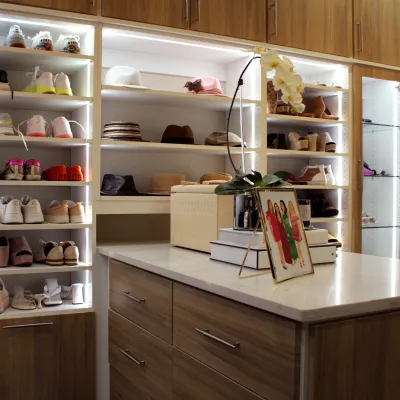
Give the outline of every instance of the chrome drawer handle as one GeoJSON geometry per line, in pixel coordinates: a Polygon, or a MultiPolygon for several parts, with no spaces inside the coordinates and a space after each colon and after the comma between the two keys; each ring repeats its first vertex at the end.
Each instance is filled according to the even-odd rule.
{"type": "Polygon", "coordinates": [[[22,325],[18,325],[4,326],[3,329],[10,329],[23,328],[27,328],[45,326],[50,326],[55,324],[52,322],[47,322],[45,323],[27,324],[22,325]]]}
{"type": "Polygon", "coordinates": [[[229,347],[235,349],[239,347],[241,345],[238,342],[233,344],[226,341],[218,337],[211,334],[208,329],[200,330],[202,329],[194,328],[195,330],[203,335],[229,347]]]}
{"type": "Polygon", "coordinates": [[[147,300],[143,299],[139,299],[129,294],[131,293],[127,292],[119,293],[129,299],[134,301],[138,303],[143,303],[147,300]]]}
{"type": "Polygon", "coordinates": [[[129,349],[126,349],[124,350],[120,348],[117,349],[126,357],[135,363],[140,366],[143,366],[145,363],[145,361],[141,361],[136,359],[132,356],[129,353],[129,349]]]}

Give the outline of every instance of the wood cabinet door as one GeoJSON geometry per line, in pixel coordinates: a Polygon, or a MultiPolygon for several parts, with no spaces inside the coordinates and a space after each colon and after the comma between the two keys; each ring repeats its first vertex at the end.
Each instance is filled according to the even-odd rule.
{"type": "Polygon", "coordinates": [[[3,2],[8,3],[18,4],[27,6],[31,6],[40,7],[57,10],[73,12],[87,14],[96,14],[96,0],[3,0],[3,2]]]}
{"type": "Polygon", "coordinates": [[[106,17],[129,20],[146,23],[173,27],[187,29],[189,21],[189,0],[102,0],[102,15],[106,17]]]}
{"type": "Polygon", "coordinates": [[[368,61],[392,65],[400,66],[400,49],[397,44],[400,39],[399,19],[400,11],[400,2],[397,0],[382,0],[378,1],[372,0],[354,0],[354,52],[355,58],[368,61]]]}
{"type": "Polygon", "coordinates": [[[190,0],[190,29],[197,31],[258,41],[265,42],[266,36],[266,7],[265,0],[190,0]]]}
{"type": "Polygon", "coordinates": [[[268,43],[270,43],[312,51],[348,57],[352,56],[353,52],[352,39],[353,39],[352,28],[352,2],[348,0],[268,0],[268,43]]]}

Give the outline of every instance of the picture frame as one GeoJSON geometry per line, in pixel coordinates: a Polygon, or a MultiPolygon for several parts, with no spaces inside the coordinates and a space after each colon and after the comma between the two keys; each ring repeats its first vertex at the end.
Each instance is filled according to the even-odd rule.
{"type": "Polygon", "coordinates": [[[268,249],[271,271],[275,283],[281,282],[301,276],[315,273],[302,221],[296,190],[291,188],[257,188],[255,192],[262,228],[268,249]]]}

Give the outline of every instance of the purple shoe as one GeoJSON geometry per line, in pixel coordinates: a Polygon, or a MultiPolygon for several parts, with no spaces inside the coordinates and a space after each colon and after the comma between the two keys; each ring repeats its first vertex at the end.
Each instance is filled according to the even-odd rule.
{"type": "Polygon", "coordinates": [[[4,170],[1,175],[3,180],[23,180],[24,172],[24,164],[23,160],[18,158],[15,158],[8,161],[4,170]]]}
{"type": "Polygon", "coordinates": [[[368,164],[364,161],[364,176],[376,175],[377,174],[376,170],[371,169],[368,164]]]}

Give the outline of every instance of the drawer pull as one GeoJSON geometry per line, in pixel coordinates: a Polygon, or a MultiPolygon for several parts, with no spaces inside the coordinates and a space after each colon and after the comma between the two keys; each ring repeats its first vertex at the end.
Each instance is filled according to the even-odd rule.
{"type": "Polygon", "coordinates": [[[9,329],[24,328],[28,328],[44,326],[50,326],[55,324],[52,322],[47,322],[45,323],[40,323],[28,324],[18,325],[4,326],[3,329],[9,329]]]}
{"type": "Polygon", "coordinates": [[[134,301],[138,303],[144,303],[145,301],[145,299],[139,299],[129,294],[131,293],[127,292],[119,293],[129,299],[134,301]]]}
{"type": "Polygon", "coordinates": [[[196,328],[194,328],[195,330],[205,336],[229,347],[234,349],[238,348],[240,344],[239,343],[235,343],[233,344],[226,341],[218,337],[211,334],[208,329],[203,330],[196,328]]]}
{"type": "Polygon", "coordinates": [[[124,350],[120,348],[118,350],[126,357],[130,360],[137,364],[137,365],[142,366],[145,364],[145,361],[141,361],[136,359],[132,356],[129,353],[129,349],[126,349],[124,350]]]}

